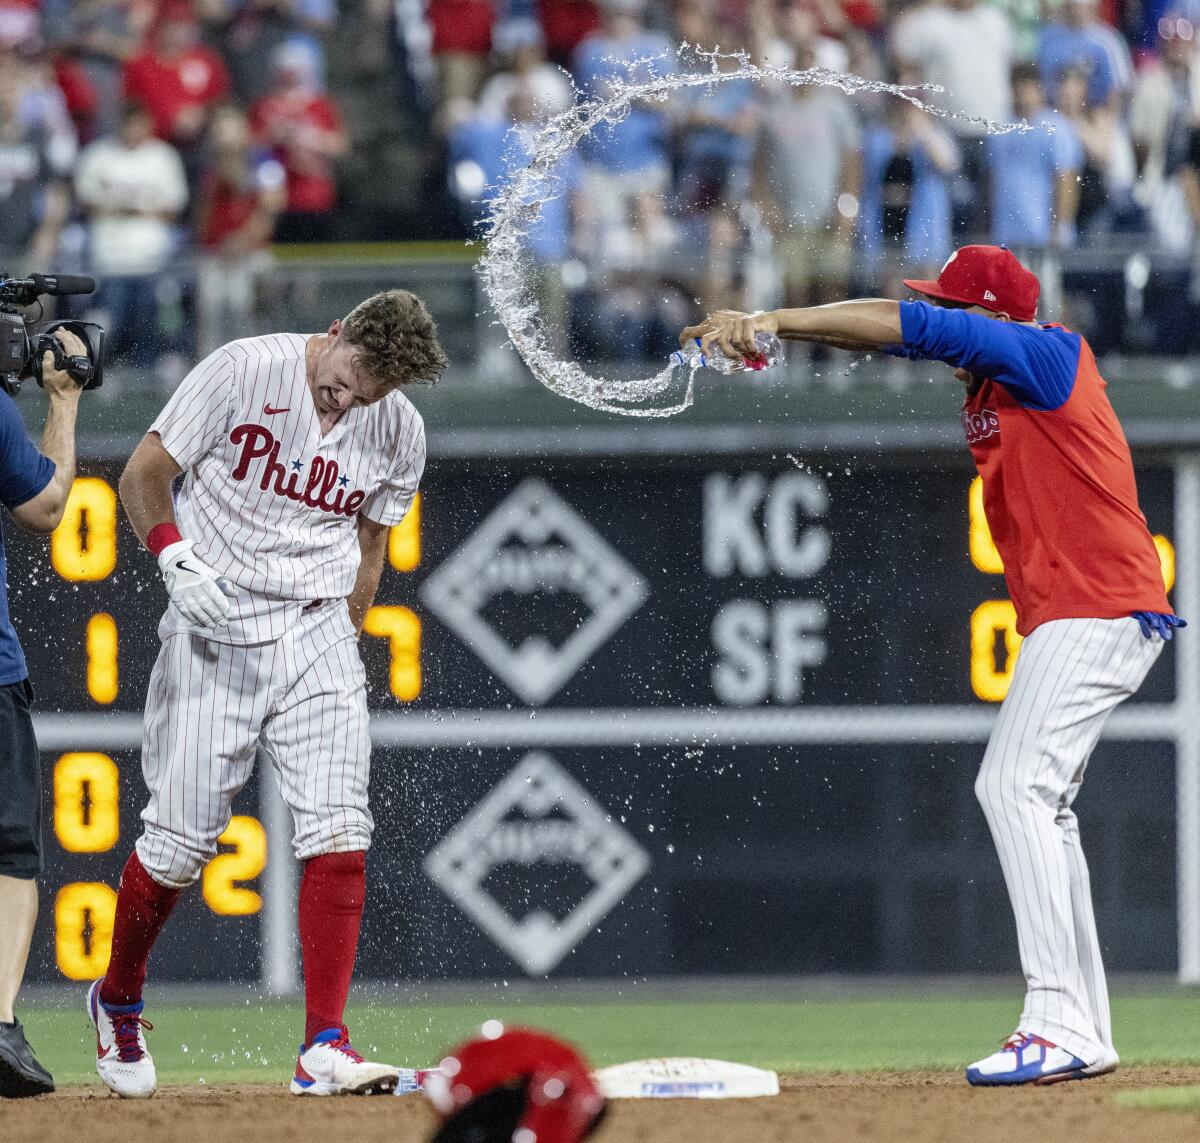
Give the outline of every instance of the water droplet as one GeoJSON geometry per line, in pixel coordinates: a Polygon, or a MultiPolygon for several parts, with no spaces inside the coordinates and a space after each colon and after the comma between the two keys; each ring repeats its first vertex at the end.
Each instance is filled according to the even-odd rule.
{"type": "Polygon", "coordinates": [[[556,393],[596,410],[638,417],[666,417],[686,410],[694,401],[694,370],[681,395],[675,365],[669,362],[652,378],[626,380],[592,376],[575,362],[558,360],[547,336],[534,285],[536,270],[524,243],[543,206],[563,191],[555,172],[563,158],[600,124],[622,122],[637,103],[662,102],[673,92],[737,81],[834,87],[848,94],[880,94],[902,99],[935,117],[973,123],[992,134],[1031,130],[1027,123],[999,124],[965,116],[923,103],[922,96],[945,91],[936,84],[898,86],[819,68],[798,71],[768,64],[753,64],[745,54],[733,54],[681,44],[676,50],[679,66],[668,75],[658,75],[650,59],[631,64],[628,77],[612,80],[603,99],[579,96],[570,108],[545,122],[520,160],[493,200],[485,232],[486,250],[478,265],[482,284],[494,311],[514,347],[537,380],[556,393]],[[720,63],[734,59],[739,66],[722,70],[720,63]]]}

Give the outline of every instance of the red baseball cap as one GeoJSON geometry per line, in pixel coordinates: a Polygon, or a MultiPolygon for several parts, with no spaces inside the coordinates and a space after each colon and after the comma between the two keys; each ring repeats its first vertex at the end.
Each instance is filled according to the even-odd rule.
{"type": "Polygon", "coordinates": [[[526,1029],[505,1030],[496,1021],[484,1025],[483,1036],[456,1049],[426,1078],[423,1089],[444,1120],[432,1143],[578,1143],[590,1135],[602,1119],[606,1102],[582,1056],[570,1046],[546,1034],[526,1029]]]}
{"type": "Polygon", "coordinates": [[[936,281],[924,280],[904,280],[904,286],[930,297],[983,307],[994,312],[1005,313],[1018,321],[1032,321],[1035,317],[1039,291],[1039,280],[1005,247],[982,245],[967,245],[956,250],[945,263],[936,281]]]}

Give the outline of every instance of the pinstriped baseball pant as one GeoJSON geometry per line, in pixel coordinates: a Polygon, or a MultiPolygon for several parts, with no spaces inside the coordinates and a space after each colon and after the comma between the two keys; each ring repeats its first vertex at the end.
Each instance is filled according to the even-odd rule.
{"type": "Polygon", "coordinates": [[[1163,648],[1159,638],[1146,639],[1134,618],[1054,620],[1037,627],[1022,644],[1008,695],[1001,708],[974,788],[994,838],[1016,919],[1021,960],[1028,987],[1018,1029],[1047,1038],[1091,1065],[1113,1052],[1108,994],[1093,910],[1088,872],[1073,806],[1090,756],[1111,710],[1136,691],[1163,648]]]}
{"type": "Polygon", "coordinates": [[[368,808],[369,744],[364,672],[344,600],[335,600],[302,613],[299,622],[277,641],[251,645],[229,645],[186,633],[171,634],[164,640],[150,680],[141,761],[150,799],[142,815],[145,830],[135,846],[144,868],[161,884],[178,888],[193,883],[217,850],[217,839],[229,823],[233,799],[249,779],[259,746],[271,760],[295,823],[294,852],[302,860],[326,853],[367,850],[374,824],[368,808]]]}

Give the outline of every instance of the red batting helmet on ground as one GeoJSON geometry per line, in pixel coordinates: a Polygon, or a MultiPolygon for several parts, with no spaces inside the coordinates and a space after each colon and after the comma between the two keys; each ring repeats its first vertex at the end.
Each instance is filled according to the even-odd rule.
{"type": "Polygon", "coordinates": [[[425,1091],[445,1121],[430,1143],[580,1143],[597,1127],[605,1111],[605,1100],[582,1057],[574,1049],[550,1036],[527,1029],[504,1030],[494,1021],[485,1026],[485,1035],[462,1046],[447,1056],[425,1082],[425,1091]]]}

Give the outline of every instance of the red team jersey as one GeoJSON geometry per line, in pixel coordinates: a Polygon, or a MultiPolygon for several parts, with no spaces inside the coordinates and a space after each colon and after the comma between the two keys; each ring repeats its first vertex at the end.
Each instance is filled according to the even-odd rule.
{"type": "Polygon", "coordinates": [[[284,93],[266,95],[255,104],[250,113],[251,127],[263,143],[273,145],[286,173],[287,211],[322,213],[335,209],[337,197],[332,161],[322,152],[306,144],[305,136],[313,130],[338,131],[343,127],[340,114],[331,100],[320,94],[284,93]],[[286,129],[288,141],[273,139],[279,127],[286,129]]]}
{"type": "Polygon", "coordinates": [[[1017,614],[1017,630],[1024,636],[1049,619],[1122,617],[1138,611],[1170,613],[1158,553],[1139,505],[1130,451],[1090,349],[1083,337],[1056,325],[1037,327],[997,321],[961,310],[941,309],[921,301],[901,304],[904,345],[891,351],[915,358],[941,360],[986,378],[968,396],[961,414],[967,442],[982,480],[985,512],[1017,614]]]}
{"type": "Polygon", "coordinates": [[[206,45],[195,45],[176,57],[162,57],[149,50],[127,61],[123,71],[123,89],[126,99],[144,104],[154,119],[156,134],[161,138],[171,138],[181,113],[196,107],[208,107],[228,94],[229,82],[222,58],[206,45]]]}

